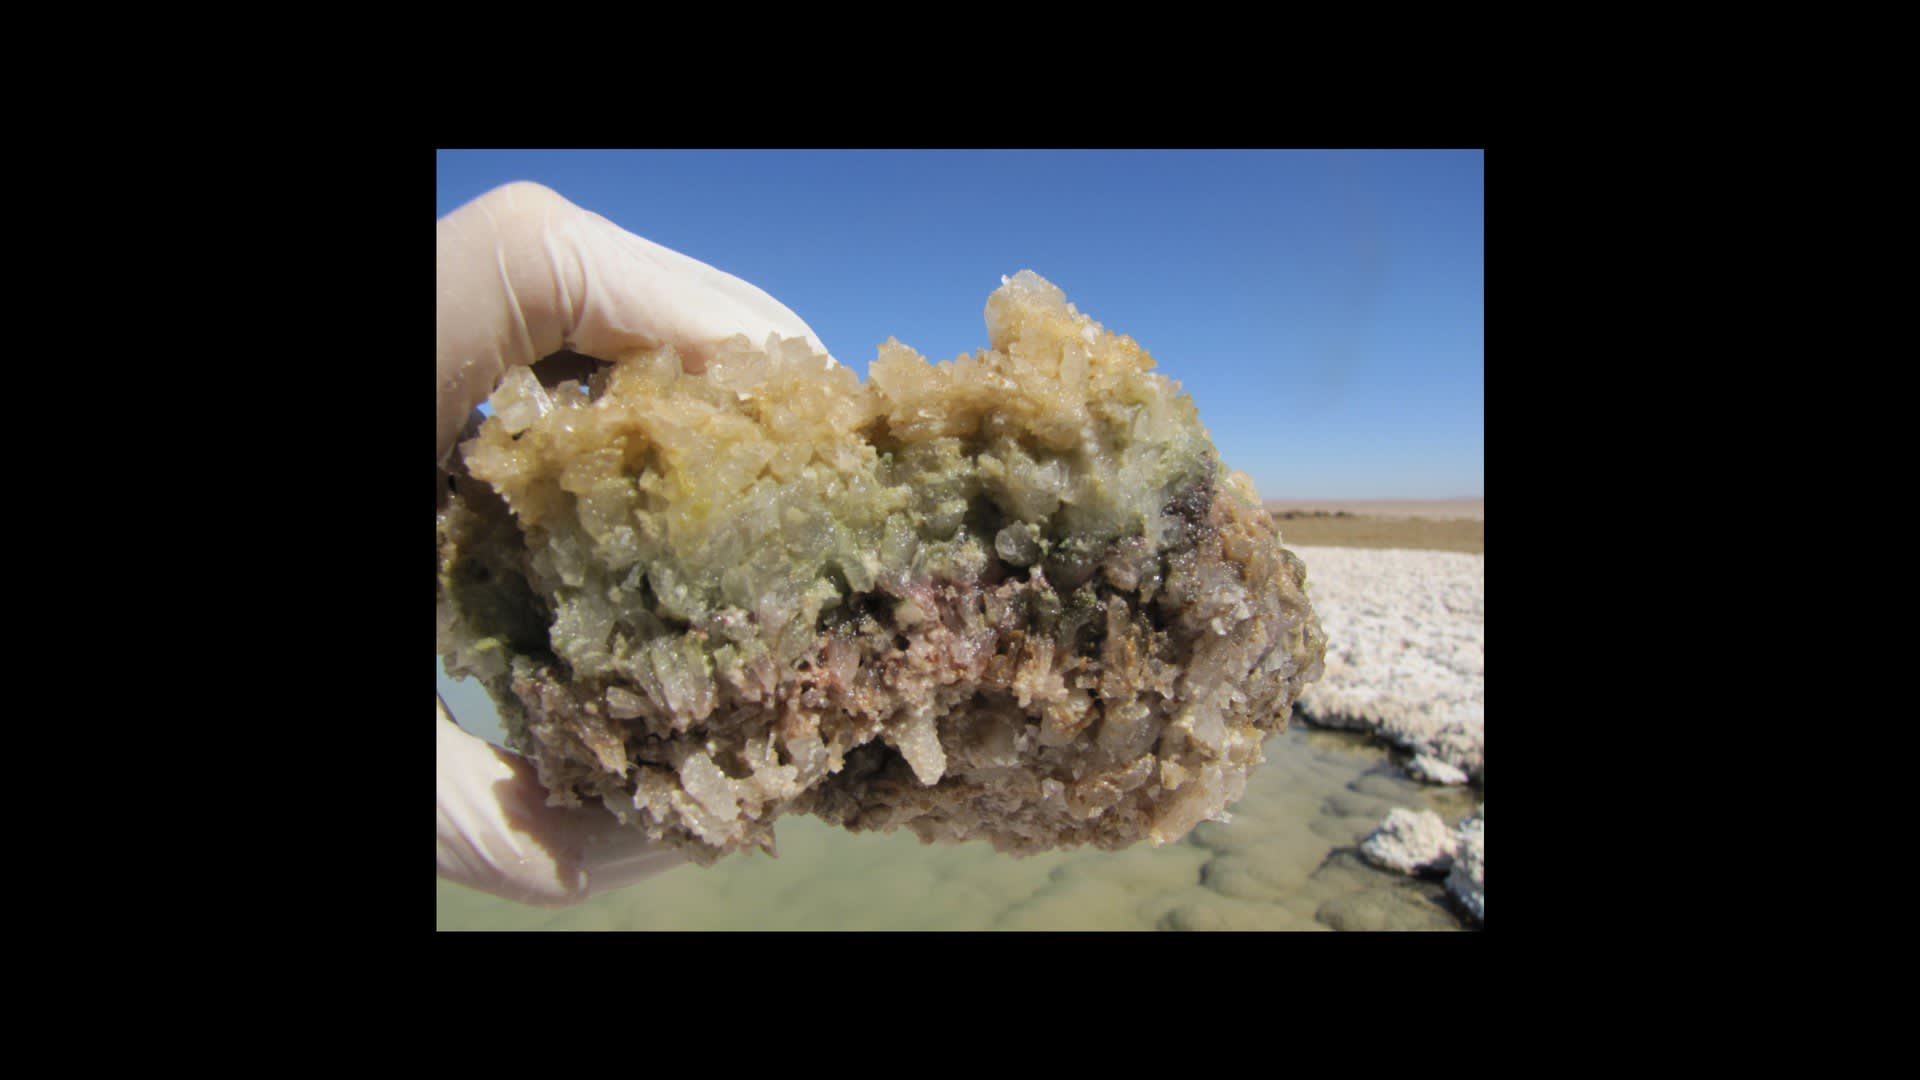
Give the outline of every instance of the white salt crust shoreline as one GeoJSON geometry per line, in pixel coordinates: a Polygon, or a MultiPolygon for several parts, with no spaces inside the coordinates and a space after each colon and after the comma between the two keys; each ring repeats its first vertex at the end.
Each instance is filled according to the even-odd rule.
{"type": "MultiPolygon", "coordinates": [[[[1296,714],[1311,725],[1365,732],[1414,753],[1408,774],[1427,783],[1484,783],[1484,555],[1395,549],[1300,547],[1292,549],[1308,564],[1308,594],[1328,636],[1325,676],[1303,694],[1296,714]]],[[[1436,867],[1451,870],[1446,887],[1477,920],[1484,921],[1484,807],[1447,830],[1438,816],[1404,814],[1383,824],[1363,845],[1363,853],[1378,866],[1409,874],[1436,867]]]]}
{"type": "MultiPolygon", "coordinates": [[[[1301,546],[1293,549],[1308,566],[1308,594],[1329,638],[1325,675],[1302,694],[1298,714],[1310,724],[1368,732],[1416,754],[1462,771],[1475,782],[1484,783],[1484,555],[1448,552],[1301,546]]],[[[1447,773],[1422,766],[1436,780],[1447,773]]]]}

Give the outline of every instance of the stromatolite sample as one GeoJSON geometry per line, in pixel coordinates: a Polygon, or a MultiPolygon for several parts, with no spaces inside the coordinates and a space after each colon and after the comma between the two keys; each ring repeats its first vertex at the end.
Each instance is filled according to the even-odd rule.
{"type": "Polygon", "coordinates": [[[695,374],[669,349],[633,356],[550,392],[526,369],[515,370],[493,397],[494,414],[460,450],[453,495],[438,516],[437,643],[451,673],[477,675],[494,695],[510,738],[562,803],[598,799],[623,820],[705,862],[739,847],[771,847],[774,819],[797,810],[857,829],[909,828],[926,840],[985,838],[1007,851],[1174,840],[1239,797],[1265,737],[1282,729],[1302,688],[1320,674],[1325,641],[1304,593],[1305,567],[1281,543],[1246,476],[1222,468],[1191,403],[1130,338],[1106,332],[1037,275],[1022,271],[987,301],[991,349],[935,366],[893,340],[882,346],[867,383],[793,339],[757,349],[738,338],[695,374]]]}

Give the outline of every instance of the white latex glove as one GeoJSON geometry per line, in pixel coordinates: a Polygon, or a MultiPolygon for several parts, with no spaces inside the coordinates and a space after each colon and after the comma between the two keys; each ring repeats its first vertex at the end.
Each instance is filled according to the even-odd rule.
{"type": "Polygon", "coordinates": [[[437,462],[446,460],[472,409],[486,399],[512,365],[530,365],[563,349],[607,360],[636,347],[676,346],[688,371],[701,371],[720,341],[739,333],[758,344],[770,333],[805,338],[820,354],[828,351],[802,319],[756,286],[630,233],[539,184],[520,182],[492,190],[437,222],[437,346],[439,401],[437,462]]]}
{"type": "Polygon", "coordinates": [[[547,794],[530,762],[457,728],[442,702],[437,702],[437,871],[441,877],[508,899],[545,906],[567,906],[595,894],[632,884],[685,861],[676,851],[654,847],[642,833],[619,825],[603,808],[547,806],[547,794]]]}
{"type": "MultiPolygon", "coordinates": [[[[821,354],[827,351],[803,320],[766,293],[739,279],[623,230],[538,184],[520,182],[495,189],[437,221],[437,463],[445,464],[471,412],[492,392],[512,365],[530,365],[562,349],[608,360],[636,347],[676,346],[688,371],[700,371],[720,341],[741,332],[757,343],[770,333],[805,338],[821,354]]],[[[550,807],[531,763],[460,730],[437,700],[437,870],[439,875],[480,890],[527,903],[563,905],[640,880],[683,861],[675,852],[653,849],[640,833],[619,825],[605,809],[550,807]]]]}

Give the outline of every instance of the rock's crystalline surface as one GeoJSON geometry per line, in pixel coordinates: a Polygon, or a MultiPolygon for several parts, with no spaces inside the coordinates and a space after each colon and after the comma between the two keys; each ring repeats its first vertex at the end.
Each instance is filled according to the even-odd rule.
{"type": "Polygon", "coordinates": [[[990,349],[937,366],[890,339],[865,382],[797,341],[732,342],[695,373],[669,348],[624,358],[579,384],[545,388],[530,370],[516,369],[492,397],[493,414],[460,449],[452,495],[438,514],[437,644],[451,674],[480,677],[497,701],[511,743],[533,760],[556,802],[599,801],[624,821],[706,863],[737,848],[771,848],[775,818],[801,811],[853,829],[910,829],[927,842],[983,838],[1009,852],[1175,840],[1240,797],[1266,737],[1284,728],[1301,690],[1321,673],[1326,640],[1305,596],[1305,566],[1283,547],[1248,478],[1223,468],[1193,406],[1131,338],[1106,332],[1039,276],[1022,271],[988,299],[990,349]]]}

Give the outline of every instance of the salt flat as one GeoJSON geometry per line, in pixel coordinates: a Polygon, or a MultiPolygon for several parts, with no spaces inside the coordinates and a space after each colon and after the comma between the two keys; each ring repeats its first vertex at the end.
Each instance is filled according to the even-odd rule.
{"type": "Polygon", "coordinates": [[[1301,547],[1293,549],[1308,566],[1308,592],[1329,639],[1325,675],[1302,695],[1301,711],[1312,723],[1373,733],[1414,753],[1426,754],[1481,779],[1484,766],[1484,556],[1452,552],[1301,547]]]}

